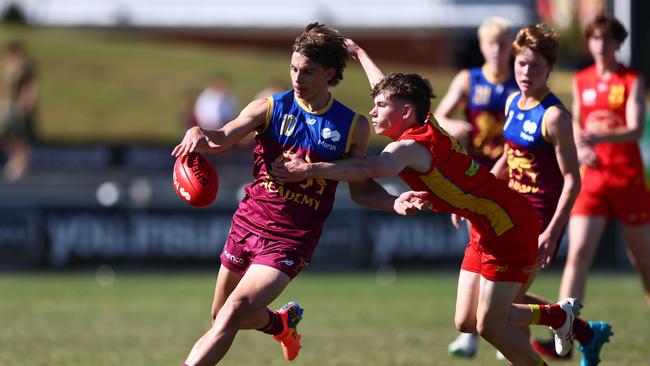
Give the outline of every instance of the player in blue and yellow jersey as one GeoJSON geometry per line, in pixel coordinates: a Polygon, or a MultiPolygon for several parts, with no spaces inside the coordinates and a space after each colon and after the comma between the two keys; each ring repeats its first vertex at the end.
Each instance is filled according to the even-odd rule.
{"type": "MultiPolygon", "coordinates": [[[[251,132],[255,132],[253,181],[245,187],[245,195],[234,214],[230,231],[220,258],[221,262],[212,308],[213,325],[196,343],[184,364],[190,366],[216,364],[226,353],[240,329],[255,329],[271,335],[281,344],[285,358],[290,361],[297,357],[301,346],[296,326],[302,317],[302,310],[294,301],[274,312],[266,307],[279,296],[293,278],[309,263],[321,233],[324,222],[332,210],[337,181],[324,179],[309,179],[299,183],[281,183],[268,173],[272,162],[285,160],[285,156],[296,156],[313,163],[351,157],[365,157],[370,133],[368,121],[334,99],[328,89],[341,81],[348,54],[344,39],[337,31],[314,22],[294,40],[290,64],[291,90],[253,101],[233,120],[218,130],[207,130],[195,127],[188,130],[180,144],[173,150],[172,155],[181,156],[198,148],[217,153],[232,146],[251,132]]],[[[349,187],[353,199],[363,201],[365,192],[373,191],[373,181],[351,183],[349,187]]],[[[390,201],[386,206],[392,210],[393,205],[390,201]]]]}
{"type": "MultiPolygon", "coordinates": [[[[554,259],[572,207],[580,190],[580,174],[570,115],[560,100],[548,89],[547,80],[556,62],[559,45],[555,31],[540,24],[526,27],[519,31],[513,43],[515,76],[521,91],[511,95],[506,103],[504,135],[506,142],[505,153],[491,170],[496,176],[508,181],[509,187],[525,196],[537,212],[540,228],[538,242],[539,256],[535,271],[516,297],[517,302],[548,304],[547,300],[537,297],[532,300],[525,295],[540,268],[548,266],[554,259]]],[[[573,325],[575,334],[581,343],[592,333],[586,321],[576,317],[573,325]]],[[[532,346],[541,354],[554,358],[559,357],[552,343],[532,340],[532,346]]],[[[526,327],[525,332],[530,333],[526,327]]]]}
{"type": "Polygon", "coordinates": [[[435,110],[434,115],[444,129],[466,146],[470,155],[478,162],[490,168],[503,152],[503,140],[502,136],[504,117],[503,113],[506,100],[509,95],[518,90],[511,67],[511,47],[512,37],[508,22],[500,17],[493,17],[484,21],[478,30],[479,47],[485,61],[482,66],[463,70],[458,73],[453,80],[447,92],[435,110]],[[457,119],[453,116],[455,112],[462,108],[464,113],[464,119],[457,119]]]}
{"type": "Polygon", "coordinates": [[[374,106],[370,113],[375,133],[392,139],[379,156],[310,163],[295,156],[287,155],[287,161],[272,163],[272,175],[284,182],[303,182],[315,179],[329,179],[355,181],[399,175],[413,190],[396,197],[379,188],[368,192],[378,202],[393,202],[395,212],[429,209],[439,212],[451,212],[467,218],[471,223],[471,233],[459,277],[456,311],[456,327],[463,332],[477,332],[513,362],[521,366],[547,365],[534,350],[518,326],[524,324],[542,324],[553,328],[562,352],[568,352],[572,346],[571,331],[573,320],[580,306],[574,299],[566,299],[557,304],[533,307],[513,303],[515,296],[534,270],[537,254],[537,236],[539,226],[535,211],[526,198],[511,189],[468,155],[456,139],[448,135],[429,114],[433,94],[429,81],[416,74],[393,74],[385,76],[362,49],[349,40],[348,49],[361,63],[373,87],[374,106]]]}

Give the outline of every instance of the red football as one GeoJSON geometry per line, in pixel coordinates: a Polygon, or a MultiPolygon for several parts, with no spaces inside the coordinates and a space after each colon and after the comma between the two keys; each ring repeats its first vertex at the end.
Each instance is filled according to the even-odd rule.
{"type": "Polygon", "coordinates": [[[186,155],[178,157],[175,163],[173,171],[173,184],[176,194],[183,200],[195,207],[205,207],[211,204],[215,200],[218,190],[218,177],[215,169],[211,162],[198,152],[193,152],[186,155]]]}

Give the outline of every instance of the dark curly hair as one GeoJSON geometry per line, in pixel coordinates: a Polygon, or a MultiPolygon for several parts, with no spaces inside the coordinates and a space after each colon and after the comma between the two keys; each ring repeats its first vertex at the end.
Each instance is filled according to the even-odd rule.
{"type": "Polygon", "coordinates": [[[426,119],[431,107],[431,99],[435,97],[432,87],[429,81],[420,75],[416,74],[391,73],[383,78],[381,81],[374,86],[371,92],[373,99],[380,94],[385,93],[387,98],[392,99],[396,99],[404,101],[413,105],[415,109],[415,114],[418,122],[424,122],[426,119]]]}
{"type": "Polygon", "coordinates": [[[309,24],[301,34],[297,36],[292,47],[292,51],[299,53],[314,62],[326,68],[334,68],[335,74],[328,84],[331,86],[337,85],[343,78],[343,71],[346,66],[347,60],[349,56],[345,44],[345,38],[336,30],[317,22],[309,24]]]}

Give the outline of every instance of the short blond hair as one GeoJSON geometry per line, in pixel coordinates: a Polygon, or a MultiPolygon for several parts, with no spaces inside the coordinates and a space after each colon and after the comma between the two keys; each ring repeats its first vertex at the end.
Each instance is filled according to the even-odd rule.
{"type": "Polygon", "coordinates": [[[504,34],[511,34],[510,27],[510,22],[506,19],[502,17],[496,16],[487,19],[482,23],[478,29],[477,33],[479,40],[486,39],[495,39],[499,37],[504,34]]]}

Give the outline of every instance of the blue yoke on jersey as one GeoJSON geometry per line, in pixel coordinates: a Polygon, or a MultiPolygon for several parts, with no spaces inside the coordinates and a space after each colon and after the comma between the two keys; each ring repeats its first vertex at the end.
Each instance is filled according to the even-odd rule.
{"type": "Polygon", "coordinates": [[[563,104],[554,94],[549,92],[541,101],[532,107],[524,108],[520,106],[521,93],[515,93],[509,98],[506,108],[507,116],[503,135],[508,145],[507,157],[510,188],[523,194],[527,197],[537,211],[540,218],[540,227],[544,230],[549,223],[555,211],[563,186],[564,179],[558,164],[555,147],[548,138],[546,117],[548,111],[552,108],[564,108],[563,104]]]}
{"type": "Polygon", "coordinates": [[[332,161],[344,158],[350,147],[358,115],[331,97],[327,105],[319,111],[312,111],[296,98],[293,89],[269,97],[265,126],[258,133],[255,140],[254,155],[254,181],[245,187],[246,195],[239,205],[232,221],[260,236],[297,244],[315,246],[321,233],[324,222],[330,213],[333,206],[337,182],[332,180],[307,178],[303,181],[282,183],[276,180],[269,172],[271,162],[287,160],[285,154],[294,154],[308,162],[332,161]]]}
{"type": "Polygon", "coordinates": [[[505,104],[509,95],[518,90],[516,82],[512,75],[505,81],[499,82],[486,76],[484,68],[477,67],[469,69],[470,79],[469,92],[464,115],[473,128],[468,145],[468,151],[471,156],[480,163],[490,168],[502,153],[504,141],[502,137],[505,104]]]}

